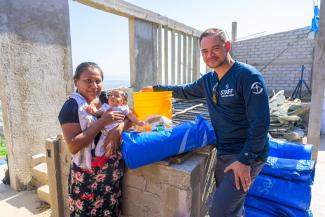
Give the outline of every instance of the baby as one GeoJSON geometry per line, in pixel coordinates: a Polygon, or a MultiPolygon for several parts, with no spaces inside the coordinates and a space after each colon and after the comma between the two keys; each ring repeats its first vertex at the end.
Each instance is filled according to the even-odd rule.
{"type": "MultiPolygon", "coordinates": [[[[86,109],[87,112],[98,117],[108,110],[121,112],[123,114],[133,123],[137,125],[142,127],[144,126],[144,122],[138,120],[138,119],[130,110],[127,104],[127,99],[128,97],[126,92],[119,90],[114,89],[114,90],[109,91],[108,96],[108,103],[104,103],[98,110],[95,106],[89,105],[86,109]]],[[[112,149],[111,144],[105,145],[105,139],[109,131],[118,126],[119,124],[118,122],[114,122],[105,126],[103,130],[100,138],[96,146],[95,151],[95,159],[92,163],[92,167],[102,167],[107,161],[113,150],[112,149]]]]}

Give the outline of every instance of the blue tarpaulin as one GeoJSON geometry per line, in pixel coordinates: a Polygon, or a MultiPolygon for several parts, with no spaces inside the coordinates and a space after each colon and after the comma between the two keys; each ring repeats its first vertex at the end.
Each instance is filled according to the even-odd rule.
{"type": "Polygon", "coordinates": [[[313,146],[312,145],[308,145],[297,143],[285,141],[283,141],[276,139],[270,138],[269,141],[270,146],[269,149],[269,156],[292,159],[306,160],[310,160],[312,157],[313,146]]]}
{"type": "Polygon", "coordinates": [[[163,131],[155,132],[124,132],[122,135],[122,154],[127,166],[132,169],[137,168],[152,163],[160,161],[168,157],[183,153],[209,144],[215,144],[215,135],[214,130],[210,122],[209,122],[201,116],[197,116],[195,121],[188,121],[163,131]]]}
{"type": "Polygon", "coordinates": [[[251,209],[253,209],[253,214],[249,215],[249,213],[246,213],[247,217],[256,217],[273,216],[280,217],[278,216],[285,217],[311,217],[313,216],[310,210],[305,211],[286,206],[279,203],[276,203],[272,201],[263,199],[264,198],[260,198],[253,196],[249,195],[246,197],[245,204],[245,208],[246,212],[251,209]]]}
{"type": "Polygon", "coordinates": [[[272,157],[268,157],[266,163],[261,172],[263,174],[284,179],[291,181],[300,181],[305,182],[308,184],[312,184],[313,182],[314,166],[315,162],[312,160],[303,160],[291,159],[272,157]]]}
{"type": "Polygon", "coordinates": [[[275,202],[284,205],[305,211],[309,209],[311,198],[311,186],[303,182],[288,181],[283,179],[275,178],[261,174],[257,176],[257,177],[254,183],[249,192],[251,195],[275,202]]]}
{"type": "Polygon", "coordinates": [[[316,32],[318,32],[319,24],[319,17],[320,11],[318,6],[316,6],[318,5],[314,6],[314,16],[312,20],[311,31],[316,32]]]}

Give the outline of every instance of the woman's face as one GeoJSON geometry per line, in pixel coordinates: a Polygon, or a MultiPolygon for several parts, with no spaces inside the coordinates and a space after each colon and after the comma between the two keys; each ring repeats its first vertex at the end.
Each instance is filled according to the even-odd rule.
{"type": "Polygon", "coordinates": [[[99,96],[102,90],[103,83],[101,74],[98,68],[89,68],[82,71],[79,79],[75,81],[75,84],[79,92],[82,96],[84,96],[88,103],[99,96]]]}

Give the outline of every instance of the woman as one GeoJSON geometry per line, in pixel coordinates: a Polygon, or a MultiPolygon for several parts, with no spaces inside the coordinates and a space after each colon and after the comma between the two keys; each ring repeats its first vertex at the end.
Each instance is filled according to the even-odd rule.
{"type": "Polygon", "coordinates": [[[103,72],[97,64],[89,62],[85,62],[80,64],[76,69],[74,77],[74,82],[77,89],[64,104],[60,112],[59,119],[62,129],[64,138],[72,155],[72,161],[69,178],[69,208],[71,213],[70,217],[79,216],[108,216],[112,217],[119,216],[121,212],[121,180],[123,173],[121,162],[121,153],[115,150],[106,164],[102,167],[91,168],[91,164],[94,156],[94,150],[100,136],[100,132],[105,125],[118,121],[120,125],[108,134],[107,139],[116,148],[119,144],[122,131],[129,126],[129,122],[121,113],[108,111],[106,112],[98,119],[86,112],[83,108],[89,105],[95,105],[98,109],[101,105],[99,98],[103,85],[103,72]]]}

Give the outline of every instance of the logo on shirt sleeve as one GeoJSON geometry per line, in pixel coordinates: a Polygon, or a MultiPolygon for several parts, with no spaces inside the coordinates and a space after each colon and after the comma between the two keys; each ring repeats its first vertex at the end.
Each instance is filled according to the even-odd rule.
{"type": "Polygon", "coordinates": [[[251,85],[251,89],[252,93],[257,95],[263,92],[263,87],[261,83],[259,82],[255,82],[251,85]]]}

